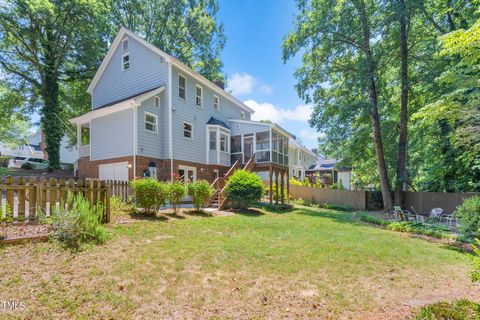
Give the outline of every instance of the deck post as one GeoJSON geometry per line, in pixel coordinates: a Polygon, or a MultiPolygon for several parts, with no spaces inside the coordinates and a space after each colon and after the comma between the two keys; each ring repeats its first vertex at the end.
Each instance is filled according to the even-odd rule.
{"type": "Polygon", "coordinates": [[[290,189],[289,182],[290,178],[289,175],[289,170],[286,171],[287,182],[286,180],[287,188],[287,195],[286,193],[287,199],[287,203],[290,203],[290,189]]]}
{"type": "Polygon", "coordinates": [[[275,202],[277,206],[279,202],[279,185],[278,174],[279,174],[278,170],[275,170],[275,177],[276,191],[275,189],[276,193],[276,197],[275,202]]]}
{"type": "Polygon", "coordinates": [[[272,166],[270,163],[269,170],[269,202],[271,206],[273,202],[273,177],[272,166]]]}
{"type": "Polygon", "coordinates": [[[284,204],[285,202],[284,186],[285,180],[284,182],[285,170],[282,170],[280,171],[281,175],[281,183],[280,181],[281,189],[281,203],[284,204]]]}

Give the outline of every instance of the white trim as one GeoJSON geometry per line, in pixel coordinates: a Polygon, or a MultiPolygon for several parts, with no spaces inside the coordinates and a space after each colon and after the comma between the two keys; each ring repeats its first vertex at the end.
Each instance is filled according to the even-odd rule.
{"type": "Polygon", "coordinates": [[[183,136],[186,140],[187,139],[193,140],[193,125],[191,123],[184,121],[183,122],[182,128],[183,132],[183,136]],[[191,128],[190,133],[190,138],[185,136],[185,130],[184,125],[186,124],[190,125],[191,128]]]}
{"type": "Polygon", "coordinates": [[[204,91],[202,86],[198,84],[196,84],[195,93],[195,105],[200,108],[203,108],[204,102],[204,91]],[[198,89],[200,88],[201,95],[200,96],[200,105],[197,104],[197,99],[199,98],[198,93],[198,89]]]}
{"type": "Polygon", "coordinates": [[[220,111],[220,98],[216,95],[214,93],[213,98],[213,104],[214,110],[219,111],[220,111]],[[217,99],[217,107],[215,107],[215,99],[217,99]]]}
{"type": "Polygon", "coordinates": [[[210,159],[210,131],[208,125],[206,127],[206,163],[208,166],[210,159]]]}
{"type": "MultiPolygon", "coordinates": [[[[147,111],[145,111],[144,114],[144,130],[148,132],[158,134],[158,117],[157,115],[147,111]],[[154,117],[155,121],[154,125],[155,127],[155,131],[147,129],[146,127],[147,121],[146,117],[148,116],[146,115],[154,117]]],[[[150,123],[151,125],[151,122],[147,122],[150,123]]]]}
{"type": "Polygon", "coordinates": [[[122,27],[117,34],[100,66],[95,75],[87,90],[88,93],[92,94],[97,84],[104,72],[109,62],[114,54],[124,35],[135,40],[162,57],[168,62],[174,65],[184,72],[203,83],[212,90],[251,114],[253,114],[254,110],[250,108],[224,90],[220,88],[215,84],[201,75],[197,73],[180,61],[154,46],[138,36],[131,31],[123,27],[122,27]]]}
{"type": "Polygon", "coordinates": [[[168,92],[168,114],[169,120],[168,118],[169,124],[169,147],[170,169],[170,179],[172,183],[174,178],[173,173],[173,119],[173,113],[172,115],[173,110],[172,95],[173,97],[172,76],[172,64],[169,60],[168,65],[169,70],[168,75],[168,86],[169,88],[167,92],[168,92]]]}
{"type": "Polygon", "coordinates": [[[131,61],[129,56],[131,55],[127,52],[127,53],[122,54],[121,59],[121,71],[123,72],[129,70],[130,68],[131,61]],[[124,61],[124,57],[128,57],[128,68],[125,68],[126,61],[125,63],[124,61]]]}
{"type": "Polygon", "coordinates": [[[188,182],[187,179],[188,178],[186,174],[187,174],[189,169],[190,170],[193,172],[194,176],[194,177],[193,181],[197,181],[197,168],[193,166],[179,165],[178,168],[178,170],[184,170],[185,173],[184,178],[184,183],[186,183],[188,182]]]}
{"type": "Polygon", "coordinates": [[[178,73],[178,93],[177,91],[178,97],[182,100],[187,101],[187,88],[188,84],[187,83],[187,77],[180,73],[178,73]],[[184,93],[185,97],[183,99],[180,95],[180,77],[184,78],[185,80],[184,93]]]}

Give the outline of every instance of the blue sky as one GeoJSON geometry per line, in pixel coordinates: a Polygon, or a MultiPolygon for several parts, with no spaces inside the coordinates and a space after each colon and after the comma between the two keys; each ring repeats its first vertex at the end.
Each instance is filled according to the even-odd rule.
{"type": "Polygon", "coordinates": [[[301,138],[305,145],[310,148],[316,147],[318,134],[314,129],[310,128],[307,121],[310,115],[312,107],[304,104],[299,98],[295,89],[296,80],[293,75],[296,66],[300,65],[300,56],[284,64],[282,60],[281,47],[283,37],[291,30],[295,12],[295,1],[273,0],[219,0],[219,7],[218,20],[224,24],[225,31],[227,38],[226,46],[222,54],[224,65],[224,70],[227,74],[229,85],[227,89],[232,91],[232,94],[255,110],[254,120],[270,119],[301,138]]]}

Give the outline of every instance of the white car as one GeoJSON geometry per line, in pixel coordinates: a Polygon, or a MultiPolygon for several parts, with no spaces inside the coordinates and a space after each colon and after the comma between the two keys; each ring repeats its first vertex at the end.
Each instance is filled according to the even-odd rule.
{"type": "Polygon", "coordinates": [[[31,163],[34,167],[36,169],[44,169],[48,168],[49,164],[49,161],[44,159],[39,158],[35,158],[23,156],[13,156],[9,161],[8,168],[21,168],[21,166],[25,163],[31,163]]]}

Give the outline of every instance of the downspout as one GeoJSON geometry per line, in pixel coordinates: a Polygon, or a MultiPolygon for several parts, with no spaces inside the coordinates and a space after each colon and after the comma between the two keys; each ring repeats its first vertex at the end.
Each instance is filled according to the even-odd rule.
{"type": "Polygon", "coordinates": [[[133,177],[135,180],[136,176],[136,167],[137,169],[136,163],[137,143],[137,133],[138,135],[137,128],[138,125],[137,120],[137,107],[136,103],[133,103],[132,107],[133,111],[133,128],[134,132],[133,151],[133,177]]]}
{"type": "Polygon", "coordinates": [[[172,111],[173,112],[172,96],[173,92],[172,87],[172,62],[168,61],[169,68],[168,77],[168,104],[169,112],[168,110],[169,122],[169,147],[170,169],[170,179],[172,183],[173,181],[173,119],[172,111]]]}

